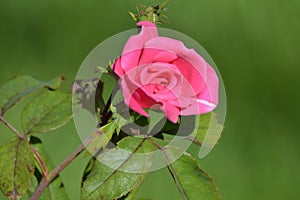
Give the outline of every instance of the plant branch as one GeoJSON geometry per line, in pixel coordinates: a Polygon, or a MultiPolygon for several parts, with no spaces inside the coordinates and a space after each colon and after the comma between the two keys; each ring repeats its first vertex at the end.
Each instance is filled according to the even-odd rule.
{"type": "MultiPolygon", "coordinates": [[[[93,139],[92,135],[91,135],[70,154],[65,160],[58,165],[55,169],[50,172],[48,176],[43,176],[41,181],[36,189],[34,193],[30,198],[30,200],[38,200],[38,199],[42,193],[47,187],[59,174],[62,171],[83,151],[87,148],[85,147],[88,146],[93,139]]],[[[101,114],[100,124],[99,124],[97,132],[101,134],[102,135],[104,134],[100,128],[101,127],[106,124],[109,119],[112,115],[112,113],[109,109],[109,107],[111,103],[111,97],[110,97],[104,108],[103,112],[101,114]]]]}
{"type": "Polygon", "coordinates": [[[46,188],[51,182],[55,178],[57,177],[60,172],[64,169],[85,149],[85,145],[84,143],[80,145],[64,160],[64,161],[52,171],[50,173],[48,177],[43,177],[40,183],[36,189],[34,193],[31,197],[30,200],[38,200],[39,197],[46,188]]]}
{"type": "MultiPolygon", "coordinates": [[[[88,137],[85,141],[76,148],[66,159],[57,166],[54,170],[49,173],[49,176],[45,177],[44,176],[36,189],[34,193],[30,198],[30,200],[38,200],[38,199],[42,193],[47,187],[59,174],[62,171],[81,153],[92,140],[93,137],[88,137]]],[[[100,131],[102,135],[104,133],[100,130],[96,130],[99,132],[100,131]]]]}
{"type": "Polygon", "coordinates": [[[112,112],[110,111],[110,107],[112,100],[113,96],[112,98],[112,94],[111,94],[102,112],[101,111],[100,119],[100,123],[98,124],[98,128],[99,128],[105,125],[111,117],[112,116],[112,112]]]}
{"type": "Polygon", "coordinates": [[[44,161],[40,155],[36,150],[35,148],[31,146],[32,151],[34,155],[36,158],[37,162],[38,162],[40,167],[41,167],[43,177],[47,177],[49,173],[46,165],[44,161]]]}
{"type": "Polygon", "coordinates": [[[26,137],[23,135],[18,131],[7,121],[5,120],[3,116],[0,116],[0,121],[12,131],[21,139],[26,140],[26,137]]]}

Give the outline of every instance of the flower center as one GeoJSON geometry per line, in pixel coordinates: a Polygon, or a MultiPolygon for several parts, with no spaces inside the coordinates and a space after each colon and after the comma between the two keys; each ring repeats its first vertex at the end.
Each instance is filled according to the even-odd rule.
{"type": "Polygon", "coordinates": [[[177,85],[178,81],[178,75],[176,71],[174,70],[172,66],[167,65],[167,66],[163,65],[159,65],[155,64],[155,65],[142,66],[137,74],[136,79],[136,81],[140,83],[148,92],[152,94],[165,93],[173,89],[173,87],[177,85]]]}
{"type": "Polygon", "coordinates": [[[153,94],[156,94],[163,90],[167,87],[167,84],[165,83],[150,83],[145,86],[146,90],[153,94]]]}

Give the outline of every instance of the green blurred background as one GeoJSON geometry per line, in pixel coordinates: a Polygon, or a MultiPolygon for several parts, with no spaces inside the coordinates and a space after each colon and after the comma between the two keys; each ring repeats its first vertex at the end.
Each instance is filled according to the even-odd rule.
{"type": "MultiPolygon", "coordinates": [[[[225,127],[222,137],[215,149],[206,157],[200,161],[205,170],[217,181],[223,200],[255,200],[300,199],[299,189],[300,181],[300,136],[297,124],[300,118],[299,110],[300,42],[300,0],[281,0],[212,0],[206,1],[192,0],[186,1],[172,0],[168,7],[169,24],[164,24],[163,27],[174,29],[190,36],[202,44],[214,59],[223,77],[227,93],[228,109],[225,127]]],[[[0,0],[0,81],[2,82],[17,74],[29,74],[45,81],[59,74],[64,74],[69,82],[73,80],[78,69],[85,56],[98,44],[110,36],[135,26],[128,13],[129,10],[134,10],[136,3],[157,3],[162,1],[102,0],[63,0],[42,1],[34,0],[0,0]]],[[[56,131],[42,135],[42,139],[54,163],[57,164],[69,154],[80,142],[73,124],[73,122],[56,131]]],[[[159,200],[181,199],[166,169],[150,174],[140,191],[139,196],[159,200]]],[[[61,174],[71,200],[78,200],[81,176],[86,160],[78,159],[61,174]]],[[[20,127],[18,120],[21,104],[11,111],[7,117],[15,126],[20,127]]],[[[4,142],[11,134],[8,129],[0,124],[0,143],[4,142]]],[[[194,146],[191,150],[197,155],[198,149],[194,146]]]]}

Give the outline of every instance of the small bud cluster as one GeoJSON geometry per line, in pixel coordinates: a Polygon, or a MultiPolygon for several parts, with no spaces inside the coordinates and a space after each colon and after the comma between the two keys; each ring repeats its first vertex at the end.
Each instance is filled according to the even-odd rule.
{"type": "Polygon", "coordinates": [[[141,21],[149,21],[155,23],[156,25],[160,25],[161,23],[166,22],[167,16],[162,13],[164,11],[166,11],[166,4],[170,1],[168,0],[159,5],[149,5],[148,7],[144,5],[138,4],[136,8],[137,8],[137,12],[135,15],[133,12],[129,12],[129,13],[134,21],[138,22],[141,21]]]}

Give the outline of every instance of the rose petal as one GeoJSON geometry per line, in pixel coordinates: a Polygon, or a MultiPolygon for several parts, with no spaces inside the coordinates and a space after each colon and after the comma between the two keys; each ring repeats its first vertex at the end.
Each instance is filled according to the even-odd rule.
{"type": "Polygon", "coordinates": [[[181,108],[181,110],[182,110],[188,107],[195,102],[195,97],[178,97],[178,95],[176,99],[169,99],[168,102],[177,107],[181,108]]]}
{"type": "Polygon", "coordinates": [[[179,114],[180,112],[179,108],[178,108],[167,102],[164,102],[162,107],[161,108],[162,111],[164,112],[166,116],[171,122],[176,123],[177,123],[179,114]]]}
{"type": "Polygon", "coordinates": [[[139,87],[141,86],[137,86],[124,76],[124,77],[121,82],[121,86],[124,99],[124,101],[131,109],[140,114],[147,117],[149,116],[149,114],[145,112],[143,108],[149,108],[155,104],[157,104],[157,102],[143,92],[143,90],[139,87]]]}
{"type": "Polygon", "coordinates": [[[180,115],[186,115],[184,116],[195,115],[200,114],[200,107],[199,105],[195,100],[194,103],[190,104],[189,106],[185,108],[180,111],[180,115]]]}
{"type": "Polygon", "coordinates": [[[219,79],[214,69],[210,67],[208,67],[207,70],[207,80],[206,82],[208,90],[210,94],[211,99],[205,99],[216,105],[218,104],[218,100],[219,84],[219,79]]]}
{"type": "Polygon", "coordinates": [[[213,105],[212,105],[208,103],[203,103],[206,101],[202,100],[204,101],[199,100],[201,101],[196,102],[192,104],[188,107],[186,108],[181,110],[180,115],[186,115],[184,116],[195,115],[202,114],[210,112],[217,106],[213,105]]]}
{"type": "Polygon", "coordinates": [[[209,66],[207,63],[195,50],[186,48],[183,42],[173,39],[165,37],[156,37],[146,42],[145,49],[159,49],[164,50],[168,52],[172,52],[177,53],[178,57],[172,64],[176,65],[181,72],[181,73],[191,84],[196,94],[202,90],[204,86],[205,88],[204,80],[206,80],[207,74],[207,66],[209,66]]]}
{"type": "Polygon", "coordinates": [[[156,27],[153,23],[146,21],[137,23],[142,27],[141,32],[137,35],[130,37],[125,46],[121,58],[118,58],[112,67],[115,72],[121,77],[121,85],[125,102],[131,109],[145,116],[149,116],[147,112],[143,108],[151,108],[155,105],[159,104],[160,108],[165,114],[168,119],[174,123],[178,121],[178,115],[193,115],[200,114],[212,111],[218,105],[218,78],[213,68],[193,49],[189,49],[180,41],[165,37],[159,37],[157,31],[156,27]]]}
{"type": "Polygon", "coordinates": [[[138,71],[137,75],[137,79],[142,85],[146,85],[150,83],[154,83],[156,82],[152,82],[156,79],[164,79],[168,81],[169,81],[168,87],[170,88],[175,86],[176,85],[176,81],[173,79],[175,79],[180,75],[180,71],[178,70],[176,66],[168,63],[155,63],[146,65],[142,66],[139,66],[136,71],[138,71]]]}
{"type": "Polygon", "coordinates": [[[169,63],[175,60],[176,60],[177,56],[176,54],[172,52],[168,52],[164,50],[158,49],[151,49],[147,48],[149,49],[144,49],[139,62],[139,65],[143,65],[151,63],[159,62],[164,63],[169,63]]]}
{"type": "Polygon", "coordinates": [[[219,80],[215,72],[212,68],[208,68],[208,78],[206,82],[207,87],[200,93],[199,93],[197,97],[197,101],[199,105],[200,109],[200,114],[207,113],[205,112],[210,112],[217,106],[218,102],[218,96],[219,80]]]}
{"type": "Polygon", "coordinates": [[[177,55],[171,52],[163,51],[159,53],[154,57],[154,62],[163,62],[168,63],[173,61],[177,59],[177,55]]]}
{"type": "Polygon", "coordinates": [[[218,103],[218,92],[219,80],[215,72],[212,68],[207,68],[207,73],[208,71],[206,85],[207,85],[202,92],[198,94],[196,98],[196,102],[184,109],[179,113],[182,115],[191,115],[202,114],[213,111],[214,110],[218,103]]]}
{"type": "Polygon", "coordinates": [[[112,69],[119,77],[123,76],[124,73],[123,72],[121,65],[121,57],[118,57],[114,63],[111,67],[112,69]]]}
{"type": "Polygon", "coordinates": [[[122,68],[125,73],[129,70],[137,66],[139,61],[140,55],[143,49],[145,43],[149,40],[153,38],[158,37],[158,33],[155,24],[152,23],[148,21],[142,21],[138,23],[137,24],[137,25],[142,26],[141,31],[138,35],[131,36],[126,43],[122,53],[121,64],[122,68]]]}

